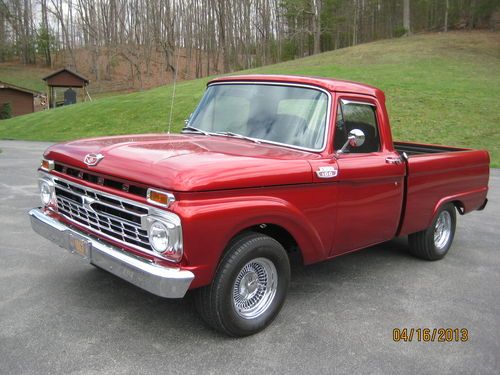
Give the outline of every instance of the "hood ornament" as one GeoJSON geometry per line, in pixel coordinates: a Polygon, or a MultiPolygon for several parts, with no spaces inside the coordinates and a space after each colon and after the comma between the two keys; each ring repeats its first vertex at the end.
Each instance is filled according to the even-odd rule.
{"type": "Polygon", "coordinates": [[[94,166],[98,164],[104,157],[105,156],[99,153],[97,154],[87,154],[84,159],[84,163],[88,166],[94,166]]]}

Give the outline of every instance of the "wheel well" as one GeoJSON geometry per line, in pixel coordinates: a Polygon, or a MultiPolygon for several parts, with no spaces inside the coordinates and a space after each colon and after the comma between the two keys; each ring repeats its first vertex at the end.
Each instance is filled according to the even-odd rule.
{"type": "Polygon", "coordinates": [[[263,223],[261,224],[246,228],[236,234],[230,242],[230,244],[242,236],[249,232],[254,232],[264,234],[274,239],[280,243],[287,252],[290,258],[299,259],[302,261],[300,249],[296,241],[292,235],[288,231],[282,227],[278,225],[267,223],[263,223]]]}

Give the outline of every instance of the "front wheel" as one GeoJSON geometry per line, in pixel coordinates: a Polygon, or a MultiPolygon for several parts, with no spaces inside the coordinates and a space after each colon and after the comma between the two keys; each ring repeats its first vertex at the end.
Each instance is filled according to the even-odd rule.
{"type": "Polygon", "coordinates": [[[443,258],[447,253],[452,243],[454,237],[456,226],[456,211],[454,205],[449,203],[441,207],[431,225],[426,229],[420,232],[410,234],[408,238],[410,247],[410,252],[417,257],[428,260],[438,260],[443,258]]]}
{"type": "Polygon", "coordinates": [[[286,252],[279,242],[268,236],[257,233],[249,233],[236,241],[231,245],[221,261],[212,284],[197,291],[195,300],[197,309],[205,322],[214,328],[231,336],[247,336],[258,332],[270,324],[278,314],[285,300],[290,280],[290,269],[289,260],[286,252]]]}

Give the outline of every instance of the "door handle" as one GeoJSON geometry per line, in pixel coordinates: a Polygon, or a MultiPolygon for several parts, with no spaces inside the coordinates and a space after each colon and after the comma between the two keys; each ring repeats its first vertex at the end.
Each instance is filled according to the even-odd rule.
{"type": "Polygon", "coordinates": [[[385,161],[389,164],[400,164],[402,161],[400,157],[388,156],[390,157],[386,157],[385,161]]]}

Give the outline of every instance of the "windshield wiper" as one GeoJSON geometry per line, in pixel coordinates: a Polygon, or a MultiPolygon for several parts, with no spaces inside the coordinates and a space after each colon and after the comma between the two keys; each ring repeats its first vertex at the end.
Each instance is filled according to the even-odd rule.
{"type": "Polygon", "coordinates": [[[185,132],[197,133],[202,134],[207,136],[212,134],[208,132],[202,130],[188,125],[188,126],[183,127],[182,130],[183,134],[185,132]]]}
{"type": "Polygon", "coordinates": [[[232,137],[240,139],[243,139],[251,141],[255,143],[260,143],[260,141],[243,135],[227,131],[223,131],[212,133],[214,132],[208,132],[188,125],[183,128],[182,129],[182,133],[186,132],[197,133],[202,134],[208,136],[223,136],[232,137]]]}
{"type": "Polygon", "coordinates": [[[261,143],[260,141],[253,138],[249,137],[239,134],[227,131],[220,131],[222,132],[211,133],[211,135],[226,136],[233,137],[235,138],[248,140],[258,144],[261,143]]]}

